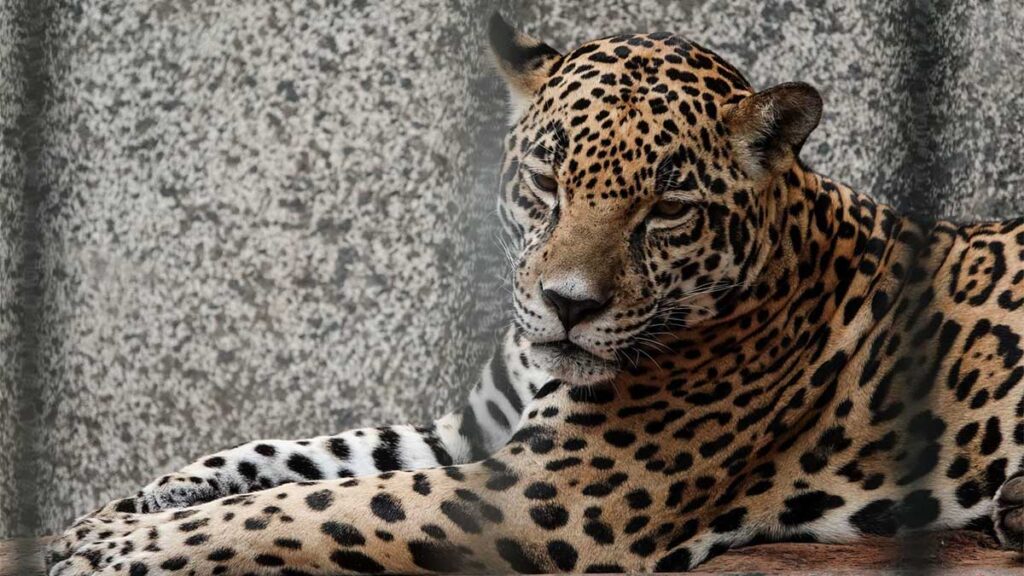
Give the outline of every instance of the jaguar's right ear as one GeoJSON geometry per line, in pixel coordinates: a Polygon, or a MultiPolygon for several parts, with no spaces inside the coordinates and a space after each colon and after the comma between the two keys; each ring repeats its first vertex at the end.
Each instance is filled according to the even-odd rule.
{"type": "Polygon", "coordinates": [[[756,178],[784,173],[795,162],[803,144],[820,120],[823,106],[821,95],[811,86],[801,82],[791,82],[772,87],[746,97],[725,114],[740,165],[747,174],[756,178]]]}
{"type": "Polygon", "coordinates": [[[560,53],[546,44],[517,31],[496,11],[490,18],[489,27],[489,37],[492,52],[509,89],[513,111],[513,122],[518,119],[533,97],[550,75],[554,67],[563,58],[560,53]]]}

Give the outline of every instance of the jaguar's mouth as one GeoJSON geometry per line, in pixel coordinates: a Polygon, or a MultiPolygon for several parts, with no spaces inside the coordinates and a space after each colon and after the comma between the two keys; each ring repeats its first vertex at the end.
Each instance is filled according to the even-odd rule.
{"type": "Polygon", "coordinates": [[[563,340],[534,344],[533,347],[550,350],[565,354],[577,354],[575,353],[591,354],[572,341],[564,338],[563,340]]]}
{"type": "Polygon", "coordinates": [[[592,384],[611,379],[616,374],[618,367],[615,363],[596,356],[569,340],[531,344],[534,360],[555,378],[568,382],[578,384],[592,384]]]}

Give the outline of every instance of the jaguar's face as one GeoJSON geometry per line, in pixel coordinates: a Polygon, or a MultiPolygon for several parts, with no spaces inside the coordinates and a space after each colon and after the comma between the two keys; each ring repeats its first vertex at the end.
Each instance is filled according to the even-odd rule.
{"type": "Polygon", "coordinates": [[[749,110],[752,92],[740,73],[710,52],[672,35],[621,36],[589,43],[562,57],[548,47],[492,24],[492,40],[502,68],[522,102],[506,144],[500,212],[516,243],[513,283],[515,320],[537,356],[558,377],[581,384],[608,378],[625,362],[634,362],[657,348],[666,332],[677,332],[727,315],[730,300],[751,285],[769,249],[771,231],[766,189],[775,172],[770,154],[754,140],[772,137],[769,131],[739,132],[732,118],[761,120],[772,110],[749,110]]]}

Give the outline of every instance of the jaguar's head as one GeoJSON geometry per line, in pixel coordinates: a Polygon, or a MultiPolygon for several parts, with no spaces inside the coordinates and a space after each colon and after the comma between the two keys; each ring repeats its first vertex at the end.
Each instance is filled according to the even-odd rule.
{"type": "Polygon", "coordinates": [[[772,185],[795,164],[800,147],[820,119],[821,98],[811,86],[793,82],[756,93],[736,69],[705,48],[670,34],[622,35],[586,43],[565,55],[514,30],[496,14],[490,25],[491,46],[511,92],[513,108],[512,128],[506,140],[499,211],[514,244],[514,318],[540,360],[557,377],[581,384],[610,378],[621,364],[657,347],[663,333],[683,331],[727,317],[736,298],[752,286],[779,237],[772,185]]]}

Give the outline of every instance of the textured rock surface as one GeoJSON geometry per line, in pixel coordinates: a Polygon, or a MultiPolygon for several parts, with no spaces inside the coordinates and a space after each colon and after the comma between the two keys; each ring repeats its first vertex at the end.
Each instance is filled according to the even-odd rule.
{"type": "Polygon", "coordinates": [[[257,437],[303,437],[375,422],[425,420],[452,404],[462,373],[490,343],[471,316],[479,302],[470,266],[479,247],[468,240],[483,205],[467,196],[472,172],[467,118],[474,118],[473,75],[481,70],[481,26],[467,13],[412,4],[258,3],[240,11],[234,2],[97,3],[58,10],[52,24],[54,54],[46,172],[51,181],[45,211],[47,293],[45,427],[47,497],[42,503],[43,526],[55,528],[77,513],[127,492],[156,472],[181,465],[207,451],[257,437]]]}
{"type": "MultiPolygon", "coordinates": [[[[207,451],[254,437],[311,435],[374,422],[424,420],[453,405],[480,356],[490,349],[503,295],[492,196],[504,104],[486,59],[482,21],[494,7],[488,2],[376,2],[319,0],[238,4],[229,0],[51,1],[47,37],[49,91],[41,121],[46,145],[38,161],[48,188],[40,213],[45,322],[38,327],[40,376],[29,386],[38,393],[40,529],[52,532],[80,512],[129,492],[158,472],[181,465],[207,451]]],[[[804,156],[817,169],[908,210],[964,218],[1002,217],[1024,212],[1020,191],[1024,154],[1019,138],[1024,112],[1024,8],[1011,0],[934,2],[820,0],[816,2],[545,0],[501,4],[515,20],[562,49],[592,37],[624,31],[672,30],[713,48],[744,70],[758,87],[799,78],[819,86],[826,99],[826,115],[804,156]]],[[[18,214],[17,199],[0,199],[0,210],[18,214]]],[[[0,306],[0,338],[11,334],[0,306]]],[[[0,97],[15,87],[5,71],[0,97]]],[[[0,453],[10,454],[8,438],[0,433],[0,453]]],[[[17,245],[5,240],[0,255],[17,245]]]]}
{"type": "Polygon", "coordinates": [[[21,260],[22,213],[21,196],[24,173],[23,168],[21,138],[18,127],[22,89],[21,66],[17,51],[21,44],[21,32],[15,21],[18,11],[14,0],[0,0],[0,535],[13,533],[17,493],[15,486],[14,466],[17,423],[19,355],[19,317],[15,298],[21,260]]]}

